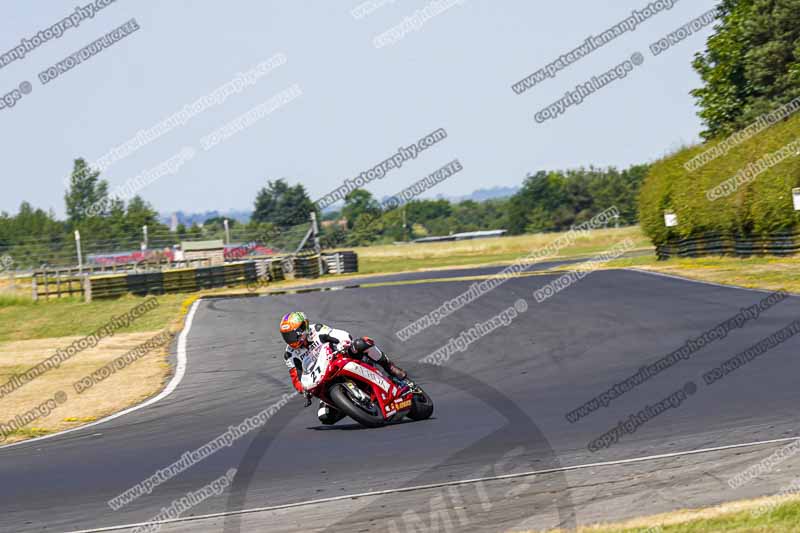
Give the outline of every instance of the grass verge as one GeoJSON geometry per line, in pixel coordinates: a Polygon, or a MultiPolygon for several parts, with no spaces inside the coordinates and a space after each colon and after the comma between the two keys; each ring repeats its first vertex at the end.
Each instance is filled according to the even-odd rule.
{"type": "MultiPolygon", "coordinates": [[[[74,385],[160,332],[148,332],[117,334],[101,341],[97,346],[83,350],[67,361],[17,388],[0,399],[0,442],[6,444],[72,428],[104,417],[141,402],[159,392],[171,371],[167,361],[168,344],[149,351],[129,365],[115,372],[85,391],[76,390],[74,385]],[[59,400],[43,409],[42,405],[60,393],[59,400]]],[[[63,349],[80,337],[62,337],[62,338],[16,341],[0,343],[0,386],[52,355],[55,345],[63,349]]]]}
{"type": "Polygon", "coordinates": [[[692,279],[742,287],[770,290],[784,289],[790,292],[800,293],[800,257],[757,257],[747,258],[725,257],[683,258],[658,261],[652,256],[613,260],[606,264],[603,268],[622,268],[631,267],[680,276],[692,279]]]}
{"type": "MultiPolygon", "coordinates": [[[[712,508],[693,510],[685,510],[632,520],[617,524],[583,526],[578,529],[579,533],[714,533],[720,532],[731,533],[753,533],[757,532],[786,533],[800,531],[800,499],[796,496],[776,496],[723,504],[712,508]]],[[[563,533],[563,530],[552,530],[547,533],[563,533]]]]}
{"type": "MultiPolygon", "coordinates": [[[[359,256],[359,274],[388,273],[457,267],[485,266],[510,263],[543,248],[557,239],[562,233],[544,233],[538,234],[437,243],[418,243],[352,248],[359,256]]],[[[643,234],[638,226],[624,228],[596,230],[576,239],[572,245],[562,248],[558,254],[546,260],[555,260],[592,255],[605,251],[624,239],[629,238],[634,242],[636,249],[649,250],[653,248],[648,238],[643,234]]]]}

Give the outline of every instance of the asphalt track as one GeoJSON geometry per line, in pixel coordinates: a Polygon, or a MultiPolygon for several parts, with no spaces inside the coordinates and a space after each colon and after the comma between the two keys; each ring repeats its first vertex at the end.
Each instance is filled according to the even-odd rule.
{"type": "Polygon", "coordinates": [[[797,436],[798,338],[793,338],[710,387],[702,383],[701,374],[800,317],[800,299],[792,297],[719,340],[575,424],[563,416],[609,386],[764,297],[763,293],[696,283],[630,271],[598,271],[539,305],[531,293],[556,277],[550,274],[513,279],[403,344],[393,332],[468,288],[465,280],[201,301],[188,336],[188,369],[177,389],[159,403],[93,427],[43,440],[0,449],[0,532],[72,531],[146,522],[171,502],[223,475],[230,468],[239,468],[232,489],[197,506],[183,516],[223,515],[163,526],[162,531],[206,531],[408,530],[416,524],[421,529],[495,531],[614,519],[776,492],[784,479],[772,476],[736,492],[726,487],[725,478],[766,456],[780,443],[563,471],[570,467],[797,436]],[[345,421],[331,427],[320,427],[313,410],[295,397],[264,426],[115,512],[105,502],[291,392],[275,321],[290,308],[357,334],[370,334],[402,365],[413,371],[437,404],[434,419],[367,431],[345,421]],[[420,365],[417,361],[477,322],[486,321],[523,297],[530,307],[514,321],[455,354],[440,368],[420,365]],[[692,380],[698,392],[605,450],[589,452],[587,443],[618,424],[619,420],[667,396],[692,380]],[[534,471],[541,474],[501,479],[505,476],[534,471]],[[399,493],[393,489],[431,485],[399,493]],[[238,515],[255,507],[271,509],[238,515]],[[367,493],[359,498],[331,499],[367,493]]]}

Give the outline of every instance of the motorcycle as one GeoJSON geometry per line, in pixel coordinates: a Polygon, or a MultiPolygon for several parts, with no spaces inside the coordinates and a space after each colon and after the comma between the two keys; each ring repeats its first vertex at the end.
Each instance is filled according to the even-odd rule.
{"type": "Polygon", "coordinates": [[[326,403],[335,407],[362,425],[369,428],[379,427],[406,417],[412,420],[425,420],[433,414],[433,403],[429,396],[417,385],[408,378],[399,384],[382,374],[374,367],[364,362],[348,357],[345,350],[337,351],[329,344],[322,343],[313,349],[303,358],[301,383],[310,402],[310,396],[316,397],[326,403]]]}

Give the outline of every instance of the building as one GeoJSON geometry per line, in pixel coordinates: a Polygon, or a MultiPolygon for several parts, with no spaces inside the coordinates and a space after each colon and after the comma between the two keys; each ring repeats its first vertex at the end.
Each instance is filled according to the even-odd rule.
{"type": "Polygon", "coordinates": [[[201,259],[208,259],[211,266],[224,265],[225,261],[225,246],[222,240],[211,240],[207,241],[181,241],[181,250],[183,253],[183,259],[187,261],[195,261],[201,259]]]}

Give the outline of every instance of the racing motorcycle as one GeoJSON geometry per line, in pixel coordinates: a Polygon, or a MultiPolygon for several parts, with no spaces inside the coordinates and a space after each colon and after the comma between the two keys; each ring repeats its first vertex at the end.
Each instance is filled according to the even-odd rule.
{"type": "Polygon", "coordinates": [[[429,396],[417,385],[409,379],[396,383],[382,374],[374,367],[364,362],[349,357],[344,350],[336,351],[330,344],[322,343],[313,349],[303,358],[301,383],[307,395],[316,397],[328,404],[334,406],[365,427],[374,428],[398,421],[405,417],[415,421],[429,418],[433,412],[433,403],[429,396]]]}

